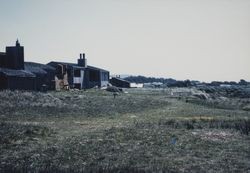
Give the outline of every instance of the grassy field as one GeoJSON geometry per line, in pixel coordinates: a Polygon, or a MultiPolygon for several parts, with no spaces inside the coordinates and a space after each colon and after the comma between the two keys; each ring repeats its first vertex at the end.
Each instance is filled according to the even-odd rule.
{"type": "Polygon", "coordinates": [[[172,97],[168,90],[144,90],[130,89],[126,93],[122,93],[114,99],[112,93],[100,90],[38,93],[15,91],[0,91],[0,172],[131,172],[244,172],[250,172],[250,111],[228,105],[207,103],[201,100],[190,101],[185,97],[172,97]]]}

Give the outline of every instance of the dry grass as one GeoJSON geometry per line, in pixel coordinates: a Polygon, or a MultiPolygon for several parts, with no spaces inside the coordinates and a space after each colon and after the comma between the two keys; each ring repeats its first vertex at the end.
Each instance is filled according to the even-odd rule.
{"type": "Polygon", "coordinates": [[[185,98],[181,99],[170,98],[167,91],[157,90],[128,90],[129,94],[123,94],[114,99],[112,93],[96,90],[89,91],[59,92],[42,93],[16,92],[5,91],[0,93],[1,102],[0,107],[0,172],[123,172],[250,172],[249,164],[250,142],[250,112],[237,109],[219,109],[200,104],[186,103],[185,98]]]}

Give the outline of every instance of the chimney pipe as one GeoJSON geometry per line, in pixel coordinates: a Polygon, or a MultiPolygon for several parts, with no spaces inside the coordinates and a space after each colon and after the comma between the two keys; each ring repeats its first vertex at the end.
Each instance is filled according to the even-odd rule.
{"type": "Polygon", "coordinates": [[[85,54],[84,53],[80,53],[80,59],[78,59],[78,65],[82,67],[87,67],[87,60],[85,58],[85,54]]]}

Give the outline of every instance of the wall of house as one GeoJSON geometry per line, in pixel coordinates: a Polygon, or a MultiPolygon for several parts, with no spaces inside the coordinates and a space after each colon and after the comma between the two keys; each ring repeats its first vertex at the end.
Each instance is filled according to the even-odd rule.
{"type": "Polygon", "coordinates": [[[86,89],[96,87],[96,86],[99,87],[107,86],[109,82],[109,72],[104,71],[100,70],[90,69],[89,68],[85,69],[84,85],[82,86],[86,89]]]}
{"type": "Polygon", "coordinates": [[[95,70],[87,68],[88,69],[85,69],[84,85],[84,87],[85,89],[92,88],[96,86],[100,87],[100,72],[97,70],[95,70]]]}
{"type": "Polygon", "coordinates": [[[43,69],[47,72],[46,79],[45,78],[46,85],[47,85],[49,90],[54,90],[55,88],[55,71],[53,70],[47,69],[43,69]]]}
{"type": "Polygon", "coordinates": [[[36,90],[40,91],[41,90],[42,90],[43,85],[46,84],[46,75],[38,75],[40,76],[36,75],[36,90]]]}
{"type": "Polygon", "coordinates": [[[0,88],[1,90],[6,89],[8,89],[8,83],[7,79],[4,75],[0,73],[0,88]]]}
{"type": "Polygon", "coordinates": [[[83,84],[84,80],[84,70],[80,69],[78,69],[77,73],[74,73],[73,84],[74,82],[74,87],[79,89],[83,89],[84,82],[83,84]]]}
{"type": "Polygon", "coordinates": [[[19,89],[20,90],[36,90],[36,81],[34,77],[19,77],[13,76],[9,76],[7,77],[8,85],[8,89],[13,90],[19,89]]]}
{"type": "Polygon", "coordinates": [[[104,71],[100,71],[100,87],[106,87],[108,85],[109,81],[109,72],[104,71]]]}
{"type": "Polygon", "coordinates": [[[74,68],[73,68],[70,66],[66,66],[65,65],[66,69],[65,73],[67,73],[69,86],[71,88],[75,87],[74,86],[74,68]]]}

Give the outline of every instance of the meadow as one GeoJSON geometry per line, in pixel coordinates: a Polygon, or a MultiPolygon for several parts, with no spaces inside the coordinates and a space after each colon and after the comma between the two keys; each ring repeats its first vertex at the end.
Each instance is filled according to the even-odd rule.
{"type": "Polygon", "coordinates": [[[100,172],[171,172],[175,173],[184,172],[250,172],[250,111],[246,108],[250,98],[211,99],[208,101],[183,92],[174,92],[170,89],[128,89],[114,98],[112,93],[104,90],[92,89],[85,91],[63,91],[59,92],[51,91],[46,93],[22,91],[0,91],[0,172],[100,172]],[[240,101],[246,105],[236,104],[240,101]]]}

